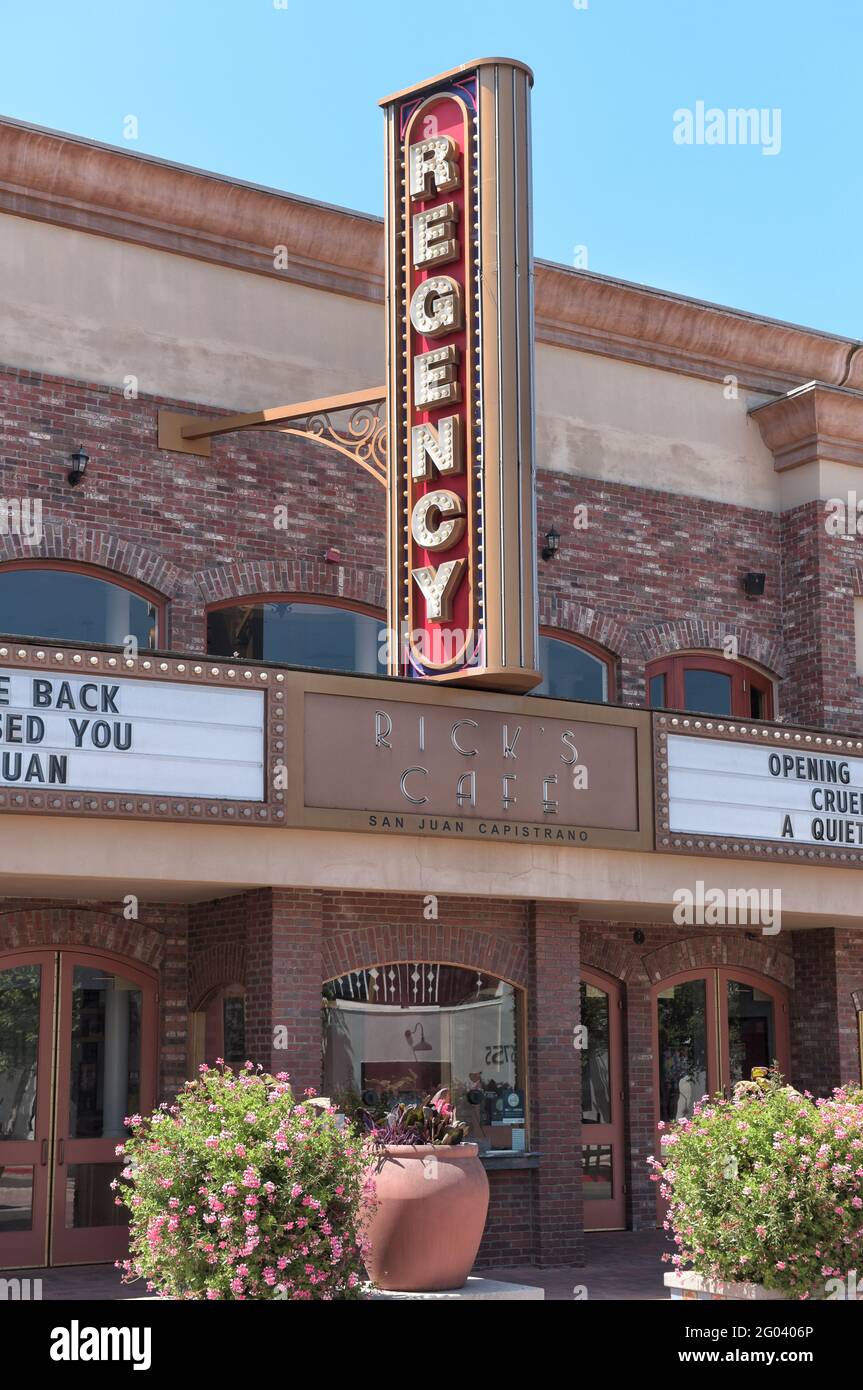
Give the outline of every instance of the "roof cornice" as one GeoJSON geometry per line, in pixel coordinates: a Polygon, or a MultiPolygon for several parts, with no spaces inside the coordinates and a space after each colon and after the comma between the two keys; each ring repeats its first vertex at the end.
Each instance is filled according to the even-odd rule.
{"type": "MultiPolygon", "coordinates": [[[[375,302],[384,300],[383,219],[115,147],[0,117],[0,211],[375,302]],[[274,268],[276,247],[288,247],[287,269],[274,268]]],[[[779,394],[810,380],[863,390],[863,343],[538,259],[535,268],[537,340],[716,381],[733,374],[742,388],[779,394]]]]}
{"type": "Polygon", "coordinates": [[[751,415],[758,425],[764,442],[773,453],[776,470],[782,472],[812,463],[837,462],[863,467],[863,396],[857,391],[812,381],[780,398],[766,403],[752,411],[751,415]]]}

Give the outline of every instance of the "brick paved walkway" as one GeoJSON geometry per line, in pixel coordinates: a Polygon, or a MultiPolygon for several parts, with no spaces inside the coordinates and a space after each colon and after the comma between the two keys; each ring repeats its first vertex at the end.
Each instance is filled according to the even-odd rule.
{"type": "MultiPolygon", "coordinates": [[[[587,1264],[583,1267],[539,1270],[533,1267],[482,1270],[487,1277],[543,1286],[548,1300],[572,1300],[575,1286],[586,1288],[588,1300],[659,1300],[665,1297],[662,1277],[666,1267],[660,1261],[661,1252],[669,1247],[661,1232],[635,1232],[594,1233],[587,1236],[587,1264]]],[[[42,1299],[58,1301],[111,1301],[140,1296],[145,1291],[141,1285],[123,1286],[116,1271],[109,1265],[92,1265],[21,1272],[21,1278],[42,1279],[42,1299]]]]}

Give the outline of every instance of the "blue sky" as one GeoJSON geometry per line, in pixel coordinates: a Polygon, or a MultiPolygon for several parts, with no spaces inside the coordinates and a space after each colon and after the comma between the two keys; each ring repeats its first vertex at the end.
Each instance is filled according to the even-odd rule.
{"type": "Polygon", "coordinates": [[[534,109],[535,250],[536,255],[619,277],[862,338],[860,75],[863,70],[863,5],[857,0],[432,0],[420,5],[410,0],[84,0],[1,0],[0,107],[2,114],[371,212],[383,210],[382,123],[376,101],[393,90],[480,55],[521,57],[535,70],[534,109]],[[780,114],[779,142],[772,113],[763,144],[675,144],[675,112],[698,104],[724,112],[737,107],[780,114]],[[124,140],[124,117],[137,116],[138,140],[124,140]]]}

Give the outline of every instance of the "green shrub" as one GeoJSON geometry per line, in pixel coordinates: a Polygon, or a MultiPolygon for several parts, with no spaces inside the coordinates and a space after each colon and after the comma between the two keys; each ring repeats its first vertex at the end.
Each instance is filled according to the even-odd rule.
{"type": "Polygon", "coordinates": [[[313,1091],[297,1102],[284,1073],[274,1078],[248,1064],[236,1075],[225,1065],[201,1066],[199,1079],[188,1083],[174,1106],[162,1105],[151,1117],[131,1116],[132,1138],[117,1148],[128,1162],[116,1184],[117,1201],[130,1209],[130,1259],[120,1263],[127,1281],[146,1278],[148,1288],[164,1296],[191,1299],[348,1299],[362,1296],[364,1243],[360,1227],[368,1182],[367,1159],[354,1132],[337,1128],[333,1109],[312,1102],[313,1091]]]}
{"type": "Polygon", "coordinates": [[[665,1228],[671,1232],[678,1251],[662,1258],[703,1275],[731,1282],[750,1281],[801,1298],[829,1296],[824,1284],[830,1279],[846,1280],[850,1272],[860,1269],[863,1256],[863,1091],[857,1088],[836,1089],[830,1098],[816,1100],[783,1084],[778,1072],[754,1072],[755,1081],[738,1084],[732,1099],[718,1097],[697,1105],[692,1117],[670,1124],[662,1139],[663,1159],[649,1159],[661,1192],[669,1201],[665,1228]]]}

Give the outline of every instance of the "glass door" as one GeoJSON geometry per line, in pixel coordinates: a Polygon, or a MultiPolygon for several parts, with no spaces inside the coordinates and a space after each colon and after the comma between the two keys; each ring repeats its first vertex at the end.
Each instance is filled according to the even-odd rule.
{"type": "Polygon", "coordinates": [[[55,974],[53,953],[27,953],[0,957],[0,1269],[37,1268],[47,1264],[47,1219],[50,1179],[50,1142],[55,974]]]}
{"type": "MultiPolygon", "coordinates": [[[[783,986],[756,973],[736,968],[720,968],[682,973],[654,986],[654,1064],[656,1120],[666,1125],[691,1115],[700,1098],[720,1092],[730,1095],[736,1082],[751,1079],[752,1068],[777,1064],[784,1078],[789,1078],[790,1050],[788,995],[783,986]]],[[[665,1202],[658,1196],[659,1220],[664,1220],[665,1202]]]]}
{"type": "Polygon", "coordinates": [[[694,973],[675,977],[674,982],[665,982],[656,992],[656,1052],[658,1120],[667,1124],[675,1120],[691,1116],[696,1103],[705,1094],[712,1094],[719,1086],[718,1058],[715,1045],[716,1017],[715,993],[708,976],[694,973]]]}
{"type": "Polygon", "coordinates": [[[109,1261],[125,1254],[127,1238],[126,1210],[116,1206],[110,1183],[122,1167],[114,1149],[125,1137],[124,1119],[132,1113],[151,1109],[154,1103],[157,995],[155,981],[144,972],[98,953],[45,951],[0,956],[0,1268],[7,1270],[70,1263],[109,1261]]]}
{"type": "Polygon", "coordinates": [[[775,1061],[787,1081],[790,1064],[790,1036],[787,994],[782,988],[756,974],[738,969],[718,970],[718,990],[723,1012],[723,1027],[721,1041],[722,1086],[729,1092],[738,1081],[751,1079],[753,1067],[770,1067],[775,1061]]]}
{"type": "Polygon", "coordinates": [[[112,968],[110,958],[80,954],[64,954],[61,962],[55,1124],[52,1264],[109,1261],[126,1254],[127,1216],[124,1208],[116,1205],[110,1184],[124,1166],[115,1149],[126,1137],[125,1117],[152,1109],[154,1102],[153,1044],[156,1019],[156,991],[151,979],[131,967],[112,968]]]}
{"type": "Polygon", "coordinates": [[[623,1229],[625,1225],[625,1180],[621,999],[620,986],[612,978],[584,969],[581,984],[581,1024],[586,1029],[581,1078],[583,1195],[585,1229],[623,1229]]]}

